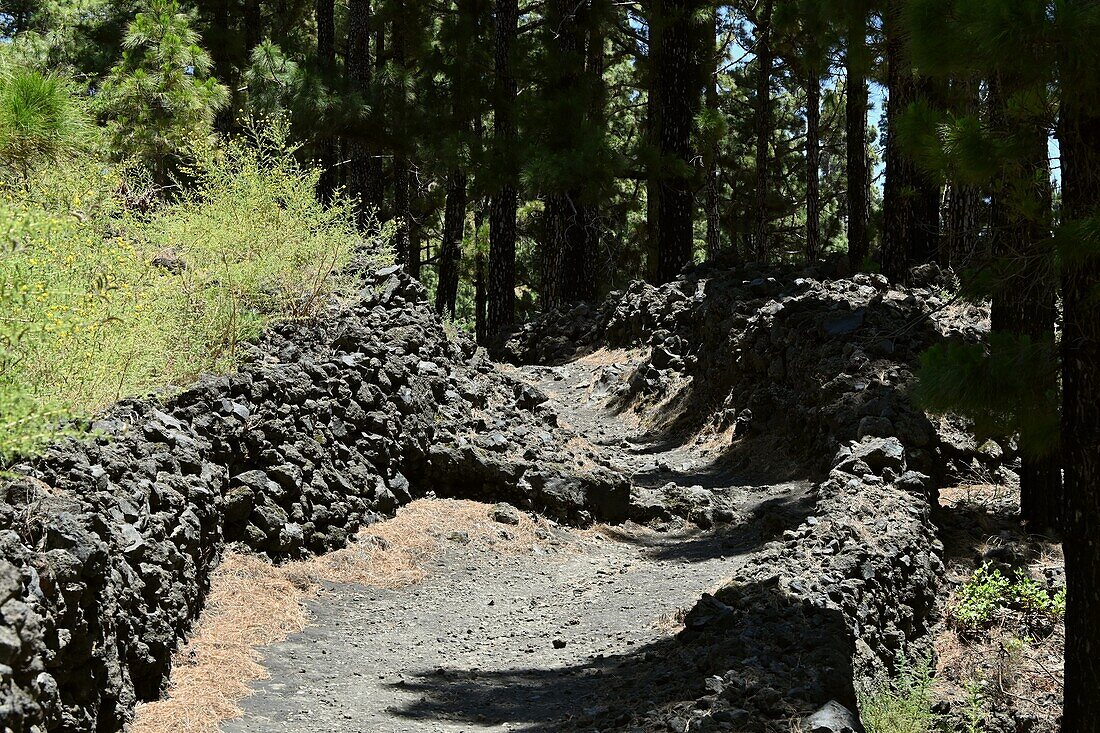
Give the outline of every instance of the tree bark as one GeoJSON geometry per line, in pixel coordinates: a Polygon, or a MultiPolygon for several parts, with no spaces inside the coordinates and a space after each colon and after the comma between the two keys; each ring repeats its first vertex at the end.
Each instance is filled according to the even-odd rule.
{"type": "Polygon", "coordinates": [[[494,87],[493,91],[494,129],[493,149],[501,183],[492,199],[490,210],[490,238],[487,280],[485,287],[486,307],[486,339],[493,342],[511,329],[515,320],[515,271],[518,193],[515,151],[517,138],[516,117],[516,103],[517,87],[512,60],[518,27],[518,0],[495,0],[494,87]]]}
{"type": "Polygon", "coordinates": [[[691,136],[695,117],[700,109],[705,81],[701,53],[703,34],[696,19],[698,0],[653,0],[650,22],[650,92],[652,96],[658,159],[657,243],[658,251],[657,279],[663,283],[674,279],[693,258],[693,239],[694,207],[691,136]]]}
{"type": "MultiPolygon", "coordinates": [[[[547,59],[546,80],[543,90],[544,100],[554,108],[546,132],[546,152],[559,160],[574,156],[585,142],[582,138],[588,130],[585,118],[589,111],[584,100],[588,85],[586,77],[585,28],[588,6],[576,0],[547,0],[547,59]]],[[[567,175],[555,180],[544,198],[544,235],[541,251],[540,301],[544,310],[550,310],[572,301],[585,298],[594,288],[593,275],[588,266],[589,232],[588,212],[579,181],[567,175]]]]}
{"type": "MultiPolygon", "coordinates": [[[[1002,273],[992,299],[991,325],[993,330],[1027,338],[1035,345],[1047,345],[1053,354],[1056,297],[1052,267],[1053,255],[1050,251],[1052,194],[1049,179],[1046,127],[1024,120],[1014,119],[1000,81],[990,81],[991,122],[993,127],[1020,140],[1022,149],[1019,170],[1007,170],[994,188],[991,198],[992,253],[995,267],[1002,273]],[[1021,195],[1043,204],[1041,216],[1029,218],[1012,206],[1012,200],[1021,195]]],[[[1021,444],[1021,516],[1037,530],[1059,527],[1062,499],[1060,464],[1057,456],[1038,456],[1025,444],[1021,444]]],[[[1034,385],[1035,390],[1056,394],[1057,386],[1053,372],[1048,382],[1034,385]]]]}
{"type": "Polygon", "coordinates": [[[772,16],[773,0],[764,0],[760,13],[756,19],[756,50],[757,60],[755,134],[755,149],[756,179],[753,260],[766,263],[769,259],[768,230],[770,219],[768,204],[770,189],[770,156],[769,147],[773,133],[771,88],[774,62],[774,52],[772,46],[772,16]]]}
{"type": "Polygon", "coordinates": [[[487,302],[488,298],[486,282],[485,259],[482,253],[478,252],[475,256],[475,278],[474,282],[475,292],[475,341],[480,345],[486,345],[490,339],[486,329],[487,323],[487,302]]]}
{"type": "MultiPolygon", "coordinates": [[[[315,7],[318,65],[325,83],[330,84],[333,80],[336,68],[335,39],[334,0],[315,0],[315,7]]],[[[318,194],[322,201],[330,201],[337,186],[337,176],[336,163],[338,152],[338,141],[331,136],[322,131],[317,143],[318,149],[318,161],[321,168],[321,174],[318,184],[318,194]]]]}
{"type": "MultiPolygon", "coordinates": [[[[443,230],[439,256],[438,283],[435,306],[438,313],[454,316],[459,284],[461,253],[467,206],[467,173],[461,168],[467,161],[459,160],[448,176],[443,230]]],[[[472,112],[469,100],[468,72],[474,62],[471,53],[477,31],[478,9],[474,0],[458,0],[457,7],[455,52],[450,72],[452,120],[458,150],[464,149],[472,129],[472,112]]]]}
{"type": "MultiPolygon", "coordinates": [[[[347,172],[347,182],[348,190],[356,205],[357,222],[361,229],[367,226],[371,218],[382,206],[383,187],[379,151],[360,135],[347,140],[348,161],[347,172]]],[[[371,28],[374,21],[371,0],[349,0],[348,16],[346,72],[349,88],[358,93],[366,100],[371,97],[374,75],[374,65],[370,54],[371,28]]]]}
{"type": "Polygon", "coordinates": [[[806,145],[806,259],[810,265],[819,259],[821,252],[821,236],[820,232],[821,214],[820,191],[820,114],[821,80],[817,70],[809,72],[806,83],[807,105],[806,114],[807,122],[806,145]]]}
{"type": "Polygon", "coordinates": [[[887,110],[886,175],[884,190],[884,224],[881,263],[883,273],[893,281],[904,281],[911,267],[935,260],[939,231],[939,188],[928,175],[919,170],[907,151],[902,149],[899,133],[900,118],[911,105],[927,97],[928,83],[916,78],[902,32],[905,0],[890,0],[885,16],[889,98],[887,110]]]}
{"type": "MultiPolygon", "coordinates": [[[[413,232],[412,191],[412,167],[408,148],[407,129],[408,107],[403,90],[393,94],[391,114],[395,145],[393,160],[393,215],[397,222],[394,243],[399,262],[403,263],[411,276],[417,279],[420,275],[420,242],[414,242],[413,232]]],[[[405,23],[409,22],[407,18],[399,17],[392,20],[391,33],[393,62],[399,73],[408,73],[407,43],[405,23]]]]}
{"type": "MultiPolygon", "coordinates": [[[[706,244],[707,259],[712,260],[718,257],[722,249],[721,242],[720,197],[718,159],[720,142],[717,135],[710,141],[706,151],[705,182],[706,244]]],[[[712,48],[712,54],[708,84],[705,93],[705,105],[711,115],[719,115],[718,68],[721,62],[721,58],[717,48],[712,48]]],[[[716,5],[711,22],[715,38],[718,31],[718,14],[716,5]]]]}
{"type": "Polygon", "coordinates": [[[438,283],[436,292],[435,309],[441,315],[449,315],[452,319],[455,314],[458,288],[461,256],[461,246],[465,227],[467,203],[467,176],[463,170],[455,169],[448,175],[442,240],[439,255],[438,283]]]}
{"type": "MultiPolygon", "coordinates": [[[[1100,575],[1100,403],[1100,306],[1097,299],[1100,288],[1100,255],[1095,242],[1078,239],[1063,258],[1062,285],[1064,315],[1062,341],[1062,447],[1065,471],[1065,500],[1064,547],[1067,587],[1064,706],[1061,730],[1074,733],[1100,733],[1100,575]]],[[[1064,79],[1059,134],[1061,148],[1064,220],[1071,223],[1100,216],[1100,115],[1090,103],[1093,97],[1079,94],[1080,85],[1064,79]]]]}
{"type": "MultiPolygon", "coordinates": [[[[940,260],[958,271],[971,267],[980,257],[987,256],[988,252],[978,252],[982,226],[981,215],[983,208],[983,191],[978,187],[957,181],[950,181],[947,189],[940,260]]],[[[956,98],[955,109],[959,114],[979,116],[980,107],[977,82],[971,80],[957,80],[951,83],[952,96],[956,98]]]]}
{"type": "Polygon", "coordinates": [[[867,144],[868,91],[866,73],[868,52],[866,36],[867,32],[867,16],[861,13],[854,13],[849,20],[846,60],[847,89],[845,111],[847,145],[846,158],[847,186],[847,231],[849,264],[854,271],[862,270],[869,251],[868,227],[869,205],[869,186],[867,144]]]}

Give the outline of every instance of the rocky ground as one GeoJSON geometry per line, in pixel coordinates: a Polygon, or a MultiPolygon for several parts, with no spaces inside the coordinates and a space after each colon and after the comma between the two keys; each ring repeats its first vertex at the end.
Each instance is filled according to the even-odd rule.
{"type": "MultiPolygon", "coordinates": [[[[554,730],[641,726],[658,730],[687,730],[694,701],[722,687],[723,661],[708,648],[686,646],[674,641],[685,613],[742,565],[758,562],[755,555],[765,542],[802,522],[810,512],[809,481],[750,482],[714,463],[717,454],[703,446],[660,445],[647,440],[641,425],[607,407],[607,400],[640,358],[635,352],[601,353],[567,366],[514,368],[508,374],[543,391],[562,428],[577,434],[578,453],[625,474],[654,496],[638,504],[656,520],[657,531],[634,525],[583,534],[562,529],[551,549],[516,556],[466,548],[459,541],[429,567],[426,581],[411,588],[385,591],[344,585],[310,605],[316,625],[264,652],[271,675],[244,704],[244,717],[223,727],[228,732],[292,730],[379,731],[554,730]],[[697,521],[688,525],[665,508],[670,505],[697,521]]],[[[727,725],[745,721],[743,711],[728,714],[727,725]]]]}
{"type": "Polygon", "coordinates": [[[698,268],[661,287],[636,282],[598,307],[582,306],[531,323],[500,349],[504,367],[461,337],[449,337],[429,309],[422,287],[394,269],[373,274],[359,299],[316,324],[290,324],[268,333],[240,375],[209,379],[164,401],[122,404],[107,417],[94,444],[69,442],[21,470],[27,478],[8,486],[1,508],[0,608],[13,639],[11,686],[0,691],[26,730],[116,730],[127,722],[134,703],[161,695],[171,652],[201,609],[211,571],[227,543],[283,561],[343,547],[359,529],[417,498],[433,495],[511,504],[561,523],[555,552],[506,557],[453,541],[422,585],[384,592],[341,586],[316,602],[316,625],[267,653],[275,678],[248,702],[239,729],[459,730],[508,725],[518,729],[632,731],[830,731],[857,729],[857,694],[933,649],[941,611],[945,551],[933,515],[938,490],[978,471],[1011,482],[1012,443],[976,445],[956,421],[928,419],[907,397],[920,351],[940,339],[981,339],[986,314],[946,297],[948,278],[934,269],[915,274],[907,289],[872,274],[836,279],[826,265],[812,270],[698,268]],[[576,534],[596,520],[626,527],[610,536],[576,534]]]}

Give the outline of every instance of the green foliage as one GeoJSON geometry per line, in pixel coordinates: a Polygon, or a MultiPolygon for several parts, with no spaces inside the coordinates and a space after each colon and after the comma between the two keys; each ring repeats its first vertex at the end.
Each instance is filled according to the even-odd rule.
{"type": "Polygon", "coordinates": [[[298,165],[288,144],[286,124],[276,123],[247,137],[194,152],[195,165],[186,172],[198,183],[192,191],[144,216],[127,205],[141,198],[133,171],[89,158],[37,170],[26,185],[0,193],[0,216],[4,229],[0,282],[0,462],[30,451],[56,434],[51,426],[60,415],[85,415],[124,395],[140,394],[164,385],[186,383],[202,371],[232,369],[239,354],[238,346],[272,320],[310,317],[341,289],[338,273],[356,251],[384,261],[391,256],[372,234],[368,240],[357,232],[352,207],[342,200],[324,208],[313,195],[319,171],[298,165]]]}
{"type": "Polygon", "coordinates": [[[1053,596],[1022,569],[1017,569],[1013,578],[1008,578],[987,563],[973,572],[970,578],[959,590],[957,601],[951,612],[952,621],[959,630],[968,632],[986,628],[1010,612],[1022,613],[1027,620],[1039,617],[1060,618],[1065,613],[1065,589],[1061,590],[1053,596]]]}
{"type": "Polygon", "coordinates": [[[58,75],[44,74],[20,64],[7,63],[0,66],[0,169],[9,174],[14,173],[24,178],[32,167],[49,162],[57,162],[80,151],[87,140],[89,127],[84,111],[75,96],[68,81],[58,75]]]}
{"type": "Polygon", "coordinates": [[[176,0],[150,0],[148,6],[134,18],[125,36],[123,57],[103,82],[102,103],[115,151],[122,157],[136,157],[150,166],[160,183],[166,183],[172,166],[183,152],[210,133],[215,113],[227,100],[227,90],[207,75],[213,65],[209,54],[200,47],[198,34],[176,0]]]}
{"type": "Polygon", "coordinates": [[[932,668],[930,660],[914,666],[902,655],[896,678],[880,684],[869,693],[860,696],[859,704],[860,714],[868,733],[931,733],[937,721],[937,717],[932,711],[933,698],[932,691],[932,668]]]}
{"type": "Polygon", "coordinates": [[[1056,395],[1047,394],[1035,385],[1057,384],[1050,374],[1056,367],[1052,344],[1032,341],[1029,337],[996,332],[989,334],[988,345],[949,343],[934,346],[923,354],[914,395],[923,408],[936,413],[957,413],[971,419],[980,438],[999,437],[1021,433],[1021,448],[1042,456],[1057,446],[1060,426],[1056,395]]]}

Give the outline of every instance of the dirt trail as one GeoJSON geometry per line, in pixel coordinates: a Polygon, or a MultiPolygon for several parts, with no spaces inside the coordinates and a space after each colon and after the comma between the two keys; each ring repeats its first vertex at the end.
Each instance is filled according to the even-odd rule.
{"type": "MultiPolygon", "coordinates": [[[[661,641],[677,630],[679,614],[736,569],[775,529],[755,526],[774,522],[773,512],[753,511],[772,506],[799,507],[805,483],[750,486],[715,468],[703,446],[656,445],[641,438],[638,426],[605,406],[616,385],[627,373],[628,353],[552,368],[526,368],[512,372],[546,392],[569,427],[588,441],[605,462],[633,476],[638,485],[657,486],[669,481],[723,493],[747,520],[711,533],[682,529],[659,533],[631,526],[613,532],[558,530],[528,553],[502,553],[453,537],[444,553],[428,563],[424,581],[398,590],[338,585],[308,604],[313,623],[301,633],[262,651],[271,678],[255,684],[255,694],[241,702],[245,715],[222,725],[223,733],[258,733],[262,731],[542,731],[566,729],[574,721],[610,709],[624,714],[661,703],[647,698],[642,681],[630,699],[605,695],[605,682],[625,674],[639,674],[638,679],[666,679],[683,671],[659,652],[661,641]]],[[[687,690],[702,683],[694,678],[684,680],[687,690]]]]}

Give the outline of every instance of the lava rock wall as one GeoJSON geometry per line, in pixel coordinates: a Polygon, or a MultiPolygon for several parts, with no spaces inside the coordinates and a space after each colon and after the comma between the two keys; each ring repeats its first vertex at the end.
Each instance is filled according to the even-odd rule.
{"type": "Polygon", "coordinates": [[[276,326],[248,353],[247,364],[233,375],[206,377],[183,391],[161,399],[122,402],[92,424],[92,439],[64,441],[33,462],[12,467],[18,478],[0,483],[0,727],[7,733],[121,731],[138,701],[157,699],[166,682],[172,653],[201,610],[211,572],[228,542],[283,560],[342,546],[358,528],[427,493],[512,502],[576,524],[625,516],[630,489],[624,479],[602,470],[580,471],[541,395],[496,373],[467,339],[448,337],[427,305],[423,288],[394,267],[369,277],[361,296],[317,320],[276,326]]]}
{"type": "MultiPolygon", "coordinates": [[[[633,722],[676,730],[787,731],[791,720],[808,719],[815,710],[857,709],[857,691],[894,672],[903,654],[913,661],[928,653],[929,634],[938,617],[936,599],[943,554],[932,519],[938,487],[973,472],[1010,472],[1012,446],[978,446],[967,440],[965,427],[945,418],[933,422],[910,401],[908,392],[921,351],[940,340],[980,340],[989,323],[985,311],[941,297],[943,275],[931,267],[914,274],[911,287],[895,286],[879,275],[826,278],[816,269],[700,267],[661,287],[636,281],[598,306],[579,305],[529,324],[502,347],[503,358],[520,363],[560,363],[599,348],[646,348],[649,356],[632,374],[616,406],[648,416],[655,434],[687,441],[700,435],[728,437],[731,456],[743,455],[748,468],[775,452],[798,456],[814,481],[812,514],[770,543],[711,596],[703,597],[687,616],[679,653],[699,668],[701,696],[633,722]]],[[[609,721],[584,721],[598,728],[609,721]]]]}

